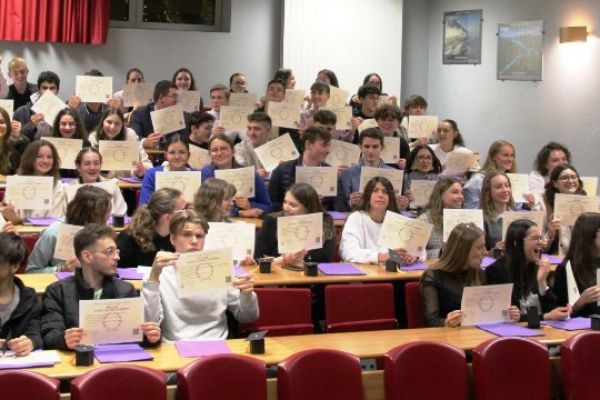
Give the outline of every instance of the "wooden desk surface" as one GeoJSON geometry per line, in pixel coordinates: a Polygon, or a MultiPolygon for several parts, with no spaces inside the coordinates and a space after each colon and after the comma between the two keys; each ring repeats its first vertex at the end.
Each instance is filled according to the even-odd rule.
{"type": "MultiPolygon", "coordinates": [[[[44,230],[48,228],[48,226],[30,225],[17,224],[19,225],[15,225],[16,232],[20,235],[40,235],[44,230]]],[[[113,227],[114,231],[118,232],[122,231],[126,229],[128,225],[126,224],[124,227],[118,228],[113,227]]]]}
{"type": "MultiPolygon", "coordinates": [[[[22,280],[25,286],[29,287],[34,289],[38,295],[44,293],[47,286],[54,282],[58,280],[54,273],[29,273],[25,274],[16,274],[22,280]]],[[[126,280],[134,286],[136,290],[140,290],[142,282],[141,280],[126,280]]]]}
{"type": "MultiPolygon", "coordinates": [[[[240,222],[244,222],[254,224],[256,227],[256,229],[260,229],[262,225],[263,221],[262,219],[258,218],[236,217],[235,217],[230,218],[234,221],[240,222]]],[[[345,223],[345,219],[343,220],[334,220],[334,227],[340,230],[340,232],[345,223]]]]}
{"type": "MultiPolygon", "coordinates": [[[[128,182],[118,179],[118,185],[120,189],[140,189],[141,187],[141,182],[128,182]]],[[[0,190],[6,188],[6,176],[2,175],[0,175],[0,190]]]]}

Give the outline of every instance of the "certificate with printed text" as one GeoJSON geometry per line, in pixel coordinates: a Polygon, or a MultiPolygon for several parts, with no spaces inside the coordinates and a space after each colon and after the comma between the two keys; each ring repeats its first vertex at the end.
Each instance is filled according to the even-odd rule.
{"type": "Polygon", "coordinates": [[[464,287],[461,302],[461,307],[462,315],[461,326],[472,326],[478,324],[498,323],[509,321],[508,309],[511,305],[511,296],[513,284],[490,285],[482,286],[464,287]]]}
{"type": "MultiPolygon", "coordinates": [[[[306,95],[306,91],[301,89],[286,89],[284,98],[283,102],[289,104],[298,109],[302,108],[302,106],[305,100],[306,95]]],[[[281,125],[276,125],[279,126],[281,125]]]]}
{"type": "Polygon", "coordinates": [[[81,187],[86,186],[94,186],[100,188],[104,190],[112,196],[118,189],[119,191],[117,178],[104,181],[96,182],[80,184],[71,182],[63,185],[66,195],[67,203],[73,200],[77,192],[81,187]]]}
{"type": "Polygon", "coordinates": [[[411,208],[424,208],[428,203],[432,193],[437,181],[427,180],[418,180],[414,179],[416,180],[411,180],[410,187],[411,193],[412,191],[413,200],[411,203],[411,208]]]}
{"type": "Polygon", "coordinates": [[[242,261],[248,256],[252,257],[254,253],[256,228],[254,224],[239,222],[234,223],[218,222],[209,222],[209,230],[205,239],[204,250],[221,249],[231,249],[233,261],[242,261]]]}
{"type": "Polygon", "coordinates": [[[544,216],[545,212],[540,210],[541,211],[505,211],[502,215],[502,240],[505,240],[507,231],[511,223],[517,220],[524,219],[534,222],[540,229],[541,232],[543,230],[544,216]]]}
{"type": "Polygon", "coordinates": [[[379,97],[378,106],[379,107],[381,107],[383,105],[393,105],[395,104],[393,98],[390,96],[386,95],[382,95],[379,97]]]}
{"type": "Polygon", "coordinates": [[[14,204],[16,208],[23,209],[51,209],[53,202],[53,191],[54,181],[53,177],[42,176],[32,176],[10,175],[6,177],[6,185],[5,202],[14,204]]]}
{"type": "Polygon", "coordinates": [[[278,252],[281,254],[295,252],[302,250],[320,249],[323,245],[323,213],[313,213],[293,216],[286,216],[277,218],[277,226],[278,252]]]}
{"type": "Polygon", "coordinates": [[[122,141],[110,140],[99,140],[99,151],[102,156],[102,169],[107,170],[128,171],[138,163],[140,159],[139,155],[141,144],[138,140],[126,140],[122,141]]]}
{"type": "Polygon", "coordinates": [[[406,250],[408,254],[416,257],[420,257],[428,242],[432,231],[433,225],[389,211],[387,211],[383,222],[378,242],[378,245],[393,249],[401,248],[406,250]]]}
{"type": "Polygon", "coordinates": [[[112,97],[113,77],[87,76],[80,76],[82,75],[76,77],[76,95],[80,98],[82,102],[105,103],[112,97]]]}
{"type": "Polygon", "coordinates": [[[140,342],[143,338],[143,332],[141,328],[143,321],[143,304],[141,296],[131,298],[90,300],[79,300],[79,327],[84,330],[82,344],[91,345],[100,344],[119,343],[140,342]]]}
{"type": "Polygon", "coordinates": [[[351,128],[352,110],[352,106],[330,107],[329,106],[322,109],[329,110],[333,112],[336,116],[337,120],[336,125],[336,130],[346,130],[351,128]]]}
{"type": "Polygon", "coordinates": [[[229,106],[236,107],[250,108],[255,109],[257,104],[257,97],[256,93],[231,93],[229,101],[229,106]]]}
{"type": "Polygon", "coordinates": [[[392,168],[385,168],[367,167],[363,166],[361,170],[359,188],[359,192],[363,192],[365,187],[369,180],[375,177],[384,177],[388,179],[391,183],[396,193],[396,195],[400,195],[402,191],[403,177],[403,170],[399,170],[392,168]]]}
{"type": "Polygon", "coordinates": [[[327,163],[333,166],[349,166],[353,164],[358,163],[361,155],[361,151],[358,145],[339,140],[333,139],[331,141],[330,151],[325,161],[327,163]]]}
{"type": "Polygon", "coordinates": [[[124,107],[137,107],[148,104],[153,101],[153,92],[154,84],[144,82],[140,83],[125,84],[123,87],[123,95],[122,95],[124,107]]]}
{"type": "Polygon", "coordinates": [[[298,127],[300,116],[300,108],[294,104],[290,103],[269,101],[268,106],[268,115],[271,117],[273,126],[288,128],[293,129],[298,129],[298,127]]]}
{"type": "Polygon", "coordinates": [[[319,195],[324,197],[335,196],[337,195],[337,181],[338,175],[336,167],[296,167],[296,182],[298,183],[302,182],[307,183],[314,188],[319,195]]]}
{"type": "Polygon", "coordinates": [[[3,108],[9,114],[9,118],[13,119],[12,118],[14,110],[14,100],[2,99],[0,99],[0,108],[3,108]]]}
{"type": "Polygon", "coordinates": [[[265,169],[270,172],[274,170],[280,163],[299,158],[299,153],[290,136],[288,133],[283,135],[271,140],[255,149],[255,152],[265,169]]]}
{"type": "Polygon", "coordinates": [[[364,130],[372,128],[378,128],[378,124],[376,120],[371,118],[372,119],[366,119],[359,125],[357,129],[359,134],[364,130]]]}
{"type": "Polygon", "coordinates": [[[184,199],[189,202],[192,202],[195,194],[198,190],[201,184],[201,171],[157,171],[155,175],[155,184],[156,190],[163,188],[172,188],[181,191],[184,199]]]}
{"type": "Polygon", "coordinates": [[[221,179],[235,186],[237,191],[236,193],[236,197],[242,197],[251,198],[255,197],[255,169],[254,165],[249,167],[230,169],[215,169],[215,178],[221,179]]]}
{"type": "Polygon", "coordinates": [[[58,231],[56,243],[54,251],[54,258],[67,261],[76,257],[74,247],[74,238],[77,233],[83,228],[83,226],[67,224],[65,223],[60,226],[58,231]]]}
{"type": "Polygon", "coordinates": [[[189,148],[190,154],[188,161],[189,166],[194,169],[199,170],[204,166],[211,163],[212,159],[211,159],[209,151],[200,147],[190,144],[189,148]]]}
{"type": "Polygon", "coordinates": [[[209,290],[222,289],[226,289],[232,286],[233,264],[233,260],[231,250],[227,248],[184,253],[180,254],[176,262],[177,291],[180,298],[189,297],[200,294],[209,290]]]}
{"type": "Polygon", "coordinates": [[[183,129],[185,129],[185,124],[183,108],[178,104],[172,106],[150,112],[153,127],[155,132],[163,134],[163,135],[183,129]]]}
{"type": "Polygon", "coordinates": [[[386,163],[393,164],[397,163],[400,158],[400,137],[386,136],[384,138],[384,147],[382,151],[380,156],[382,160],[386,163]]]}
{"type": "Polygon", "coordinates": [[[414,139],[423,138],[431,138],[433,132],[437,131],[438,125],[438,116],[415,116],[417,115],[408,117],[408,134],[409,138],[416,138],[414,139]]]}
{"type": "Polygon", "coordinates": [[[529,175],[520,173],[508,173],[506,174],[510,181],[513,200],[516,202],[528,202],[523,195],[531,193],[529,186],[529,175]]]}
{"type": "Polygon", "coordinates": [[[349,96],[349,92],[331,85],[330,86],[330,97],[327,103],[327,107],[338,108],[345,106],[347,102],[349,96]]]}
{"type": "Polygon", "coordinates": [[[76,169],[75,160],[79,152],[82,148],[83,144],[83,139],[71,139],[55,137],[44,137],[43,139],[48,141],[52,143],[55,147],[60,158],[61,168],[64,169],[76,169]]]}
{"type": "Polygon", "coordinates": [[[178,103],[181,107],[183,111],[190,113],[197,111],[200,111],[201,93],[200,91],[186,90],[177,90],[178,98],[178,103]]]}
{"type": "Polygon", "coordinates": [[[597,194],[598,181],[598,177],[580,177],[580,178],[583,183],[583,188],[586,192],[587,197],[588,196],[596,196],[597,194]]]}
{"type": "Polygon", "coordinates": [[[594,196],[593,197],[574,194],[567,194],[557,193],[555,196],[553,218],[560,220],[561,226],[574,225],[579,215],[585,212],[598,212],[599,206],[598,197],[594,196]]]}
{"type": "Polygon", "coordinates": [[[36,113],[42,113],[44,117],[44,121],[46,121],[49,125],[53,125],[57,115],[62,109],[67,108],[67,104],[59,98],[50,90],[46,90],[41,96],[33,105],[30,109],[36,113]]]}
{"type": "Polygon", "coordinates": [[[480,209],[443,209],[443,241],[447,242],[450,232],[458,225],[462,223],[473,223],[483,231],[484,230],[483,215],[483,211],[480,209]]]}
{"type": "Polygon", "coordinates": [[[477,162],[478,156],[471,152],[453,152],[449,153],[444,166],[444,171],[443,175],[451,177],[462,175],[468,171],[474,169],[478,169],[477,162]]]}
{"type": "Polygon", "coordinates": [[[248,116],[254,112],[253,108],[242,107],[228,106],[221,106],[220,111],[220,125],[227,129],[234,129],[245,130],[248,124],[248,116]]]}

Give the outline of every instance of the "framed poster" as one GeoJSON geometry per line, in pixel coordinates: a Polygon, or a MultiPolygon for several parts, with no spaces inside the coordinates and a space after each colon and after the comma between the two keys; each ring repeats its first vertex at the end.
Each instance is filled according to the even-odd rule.
{"type": "Polygon", "coordinates": [[[542,61],[543,29],[543,20],[536,20],[534,21],[524,21],[498,24],[497,63],[497,80],[517,80],[542,81],[542,61]]]}
{"type": "Polygon", "coordinates": [[[482,12],[481,8],[478,10],[470,10],[447,12],[444,13],[443,28],[443,64],[481,64],[482,12]]]}

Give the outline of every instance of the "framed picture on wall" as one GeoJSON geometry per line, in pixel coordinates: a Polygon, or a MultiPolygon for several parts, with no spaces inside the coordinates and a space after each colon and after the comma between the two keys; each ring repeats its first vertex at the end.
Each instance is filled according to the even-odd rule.
{"type": "Polygon", "coordinates": [[[447,12],[444,13],[443,27],[443,64],[481,64],[481,58],[482,18],[482,9],[477,10],[470,10],[447,12]]]}
{"type": "Polygon", "coordinates": [[[538,81],[542,81],[542,56],[543,36],[544,32],[543,27],[543,20],[537,20],[533,21],[524,21],[498,24],[497,63],[497,80],[517,80],[538,81]]]}

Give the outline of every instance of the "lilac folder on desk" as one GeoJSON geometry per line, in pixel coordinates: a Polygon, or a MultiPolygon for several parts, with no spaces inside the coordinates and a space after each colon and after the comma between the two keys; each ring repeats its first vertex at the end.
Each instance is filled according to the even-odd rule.
{"type": "Polygon", "coordinates": [[[61,180],[63,183],[69,183],[77,180],[79,178],[74,178],[62,177],[61,180]]]}
{"type": "Polygon", "coordinates": [[[143,274],[139,272],[138,272],[136,268],[118,268],[119,279],[120,278],[126,280],[142,280],[143,278],[143,274]]]}
{"type": "Polygon", "coordinates": [[[231,349],[227,345],[226,340],[209,340],[201,341],[183,340],[175,341],[175,345],[180,357],[197,357],[218,354],[224,354],[231,353],[231,349]]]}
{"type": "Polygon", "coordinates": [[[526,337],[541,336],[543,335],[540,331],[531,329],[512,323],[495,323],[493,324],[484,324],[476,325],[478,328],[486,331],[501,337],[509,336],[526,337]]]}
{"type": "Polygon", "coordinates": [[[345,221],[347,218],[349,214],[345,212],[333,211],[327,211],[327,213],[329,213],[333,220],[340,220],[345,221]]]}
{"type": "Polygon", "coordinates": [[[97,345],[94,350],[96,359],[101,363],[121,362],[138,361],[152,360],[153,356],[138,344],[134,343],[127,344],[111,344],[97,345]]]}
{"type": "Polygon", "coordinates": [[[74,272],[64,271],[59,271],[61,272],[56,272],[55,275],[58,278],[56,279],[62,280],[66,278],[74,275],[74,272]]]}
{"type": "Polygon", "coordinates": [[[56,217],[27,217],[26,220],[30,223],[35,226],[48,226],[57,221],[59,219],[56,217]]]}
{"type": "Polygon", "coordinates": [[[10,350],[6,352],[6,357],[0,357],[0,370],[7,369],[39,368],[42,367],[52,367],[60,362],[60,358],[56,352],[52,350],[33,350],[28,356],[22,357],[15,357],[13,351],[10,350]]]}
{"type": "Polygon", "coordinates": [[[542,321],[541,324],[550,326],[554,328],[559,329],[570,331],[579,330],[591,329],[591,318],[577,317],[575,318],[571,318],[567,320],[561,321],[542,321]]]}
{"type": "Polygon", "coordinates": [[[365,275],[367,274],[355,266],[351,263],[318,263],[318,268],[321,273],[325,275],[365,275]]]}
{"type": "Polygon", "coordinates": [[[118,179],[126,182],[133,183],[141,183],[142,181],[142,180],[136,177],[119,177],[118,179]]]}
{"type": "Polygon", "coordinates": [[[413,271],[426,270],[427,268],[427,264],[423,262],[417,262],[411,265],[404,265],[400,266],[400,270],[405,271],[413,271]]]}

